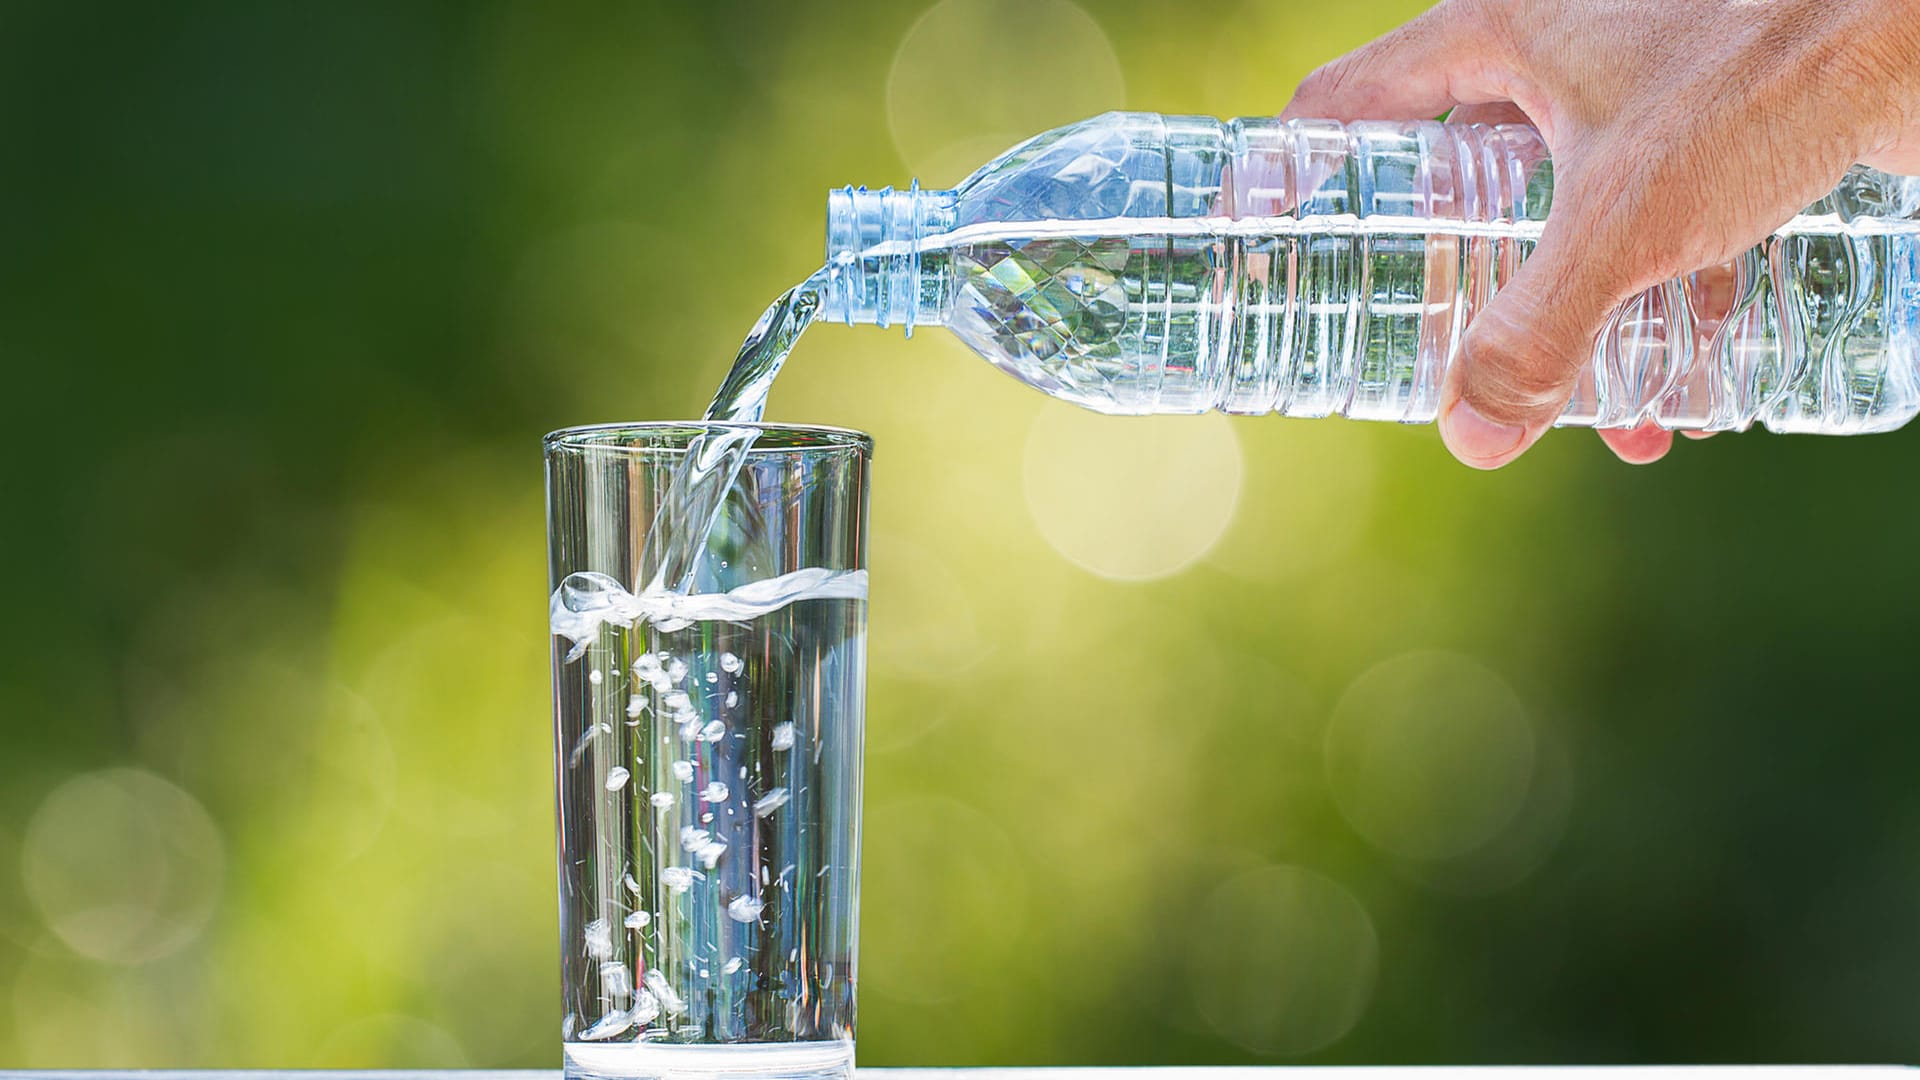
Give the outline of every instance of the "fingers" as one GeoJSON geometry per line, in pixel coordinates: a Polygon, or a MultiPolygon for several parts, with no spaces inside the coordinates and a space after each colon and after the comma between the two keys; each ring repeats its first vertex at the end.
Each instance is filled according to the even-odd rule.
{"type": "Polygon", "coordinates": [[[1666,455],[1673,445],[1673,432],[1664,430],[1651,422],[1632,429],[1601,430],[1599,434],[1603,442],[1624,462],[1637,465],[1650,464],[1659,460],[1666,455]]]}
{"type": "MultiPolygon", "coordinates": [[[[1593,342],[1613,312],[1641,283],[1612,276],[1630,264],[1591,228],[1564,218],[1549,221],[1534,253],[1469,325],[1460,356],[1449,369],[1440,407],[1439,426],[1444,443],[1461,462],[1482,469],[1498,468],[1515,459],[1543,434],[1564,409],[1577,375],[1591,360],[1593,342]]],[[[1670,445],[1671,437],[1619,432],[1615,451],[1652,461],[1670,445]]]]}
{"type": "MultiPolygon", "coordinates": [[[[1464,463],[1482,469],[1498,468],[1514,460],[1537,440],[1564,410],[1574,384],[1592,361],[1595,339],[1621,304],[1661,275],[1654,260],[1592,209],[1608,200],[1568,201],[1546,228],[1535,251],[1471,323],[1459,359],[1451,366],[1443,392],[1439,425],[1444,443],[1464,463]]],[[[1647,464],[1660,460],[1672,449],[1675,433],[1650,422],[1635,428],[1599,431],[1602,440],[1624,463],[1647,464]]],[[[1695,284],[1703,310],[1711,312],[1723,298],[1730,302],[1733,282],[1731,269],[1715,267],[1699,272],[1695,284]]],[[[1680,432],[1691,439],[1705,439],[1713,433],[1680,432]]]]}
{"type": "Polygon", "coordinates": [[[1302,82],[1280,117],[1305,117],[1346,121],[1365,119],[1422,119],[1436,117],[1458,104],[1511,99],[1504,73],[1511,65],[1500,64],[1486,20],[1474,0],[1446,0],[1428,12],[1383,37],[1317,69],[1302,82]]]}

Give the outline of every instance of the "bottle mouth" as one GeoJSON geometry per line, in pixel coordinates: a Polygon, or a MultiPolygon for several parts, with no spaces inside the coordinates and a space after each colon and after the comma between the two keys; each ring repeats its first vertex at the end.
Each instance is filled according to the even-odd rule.
{"type": "Polygon", "coordinates": [[[926,281],[921,258],[923,241],[954,226],[957,192],[921,190],[915,182],[908,190],[845,187],[828,194],[826,261],[827,287],[821,297],[820,319],[886,327],[902,323],[910,336],[912,327],[940,321],[945,291],[938,280],[926,281]]]}

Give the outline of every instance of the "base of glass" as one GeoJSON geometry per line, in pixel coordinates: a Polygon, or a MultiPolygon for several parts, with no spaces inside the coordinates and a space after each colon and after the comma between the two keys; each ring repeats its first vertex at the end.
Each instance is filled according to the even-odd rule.
{"type": "Polygon", "coordinates": [[[564,1074],[567,1080],[852,1080],[855,1049],[850,1041],[815,1041],[811,1042],[713,1044],[682,1044],[639,1042],[616,1043],[572,1042],[564,1045],[564,1074]]]}

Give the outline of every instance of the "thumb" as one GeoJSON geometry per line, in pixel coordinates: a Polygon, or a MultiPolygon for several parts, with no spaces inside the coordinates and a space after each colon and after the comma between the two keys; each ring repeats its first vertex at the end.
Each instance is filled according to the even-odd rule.
{"type": "Polygon", "coordinates": [[[1494,469],[1509,463],[1533,444],[1564,410],[1581,372],[1590,364],[1596,339],[1616,309],[1643,286],[1632,278],[1634,260],[1612,254],[1625,246],[1601,242],[1600,231],[1561,214],[1551,214],[1534,252],[1469,325],[1460,354],[1449,368],[1440,406],[1439,427],[1444,443],[1459,461],[1477,468],[1494,469]]]}

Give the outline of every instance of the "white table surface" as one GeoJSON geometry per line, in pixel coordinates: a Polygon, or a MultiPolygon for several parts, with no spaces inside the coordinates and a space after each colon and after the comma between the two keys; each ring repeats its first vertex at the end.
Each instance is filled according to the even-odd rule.
{"type": "MultiPolygon", "coordinates": [[[[1914,1080],[1920,1069],[1898,1065],[1691,1065],[1548,1067],[1541,1065],[1439,1065],[1427,1067],[926,1068],[860,1068],[860,1080],[1178,1080],[1748,1080],[1914,1080]]],[[[559,1080],[560,1068],[524,1068],[517,1070],[445,1070],[441,1068],[343,1068],[339,1070],[304,1070],[300,1068],[231,1068],[227,1070],[172,1070],[168,1068],[97,1068],[93,1070],[25,1070],[0,1068],[3,1080],[441,1080],[559,1080]]]]}

